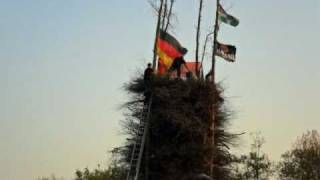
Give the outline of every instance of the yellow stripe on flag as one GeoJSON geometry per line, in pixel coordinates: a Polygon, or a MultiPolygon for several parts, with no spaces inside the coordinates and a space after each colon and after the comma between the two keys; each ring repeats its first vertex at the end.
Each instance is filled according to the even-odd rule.
{"type": "Polygon", "coordinates": [[[160,48],[157,48],[157,53],[159,57],[160,60],[161,58],[163,65],[165,65],[167,68],[168,70],[171,66],[173,62],[174,58],[173,58],[169,56],[165,53],[163,51],[162,52],[160,48]]]}

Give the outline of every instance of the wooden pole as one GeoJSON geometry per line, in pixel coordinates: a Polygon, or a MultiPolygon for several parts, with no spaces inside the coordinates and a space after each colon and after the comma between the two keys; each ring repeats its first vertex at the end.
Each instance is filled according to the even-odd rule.
{"type": "Polygon", "coordinates": [[[218,17],[218,10],[220,2],[220,0],[217,0],[216,9],[217,7],[216,12],[216,16],[214,28],[214,34],[213,43],[212,64],[211,73],[212,73],[211,77],[212,75],[212,81],[215,86],[215,64],[216,60],[215,57],[216,51],[218,31],[219,26],[218,17]]]}
{"type": "MultiPolygon", "coordinates": [[[[214,172],[213,172],[215,164],[214,165],[215,158],[214,158],[216,150],[215,134],[215,130],[217,109],[216,102],[215,102],[211,108],[212,108],[212,117],[213,115],[212,123],[210,128],[211,138],[212,147],[211,162],[210,172],[210,176],[213,177],[214,172]]],[[[215,61],[216,61],[215,57],[217,45],[218,27],[219,29],[218,20],[218,9],[220,4],[220,0],[217,0],[216,5],[216,13],[214,29],[213,47],[212,60],[212,67],[211,71],[212,75],[212,82],[214,86],[214,91],[216,91],[215,76],[215,61]]]]}
{"type": "MultiPolygon", "coordinates": [[[[154,42],[153,55],[153,63],[152,67],[154,71],[156,70],[157,56],[157,40],[159,35],[161,22],[161,17],[164,1],[165,0],[160,0],[160,6],[158,12],[158,16],[156,30],[155,38],[154,42]]],[[[146,137],[145,156],[145,179],[148,180],[149,178],[149,150],[150,140],[148,136],[149,136],[149,126],[147,126],[146,129],[146,137]]],[[[148,121],[150,120],[148,119],[147,119],[148,121]]]]}
{"type": "Polygon", "coordinates": [[[157,54],[157,40],[160,30],[161,21],[161,17],[163,6],[164,0],[160,0],[160,5],[158,13],[158,17],[156,29],[156,33],[155,38],[153,52],[153,69],[155,72],[156,68],[156,64],[157,60],[156,62],[157,54]]]}
{"type": "Polygon", "coordinates": [[[199,58],[199,41],[200,37],[201,23],[201,16],[203,4],[203,0],[200,0],[199,7],[198,20],[197,27],[196,42],[196,54],[195,52],[196,65],[195,70],[197,78],[199,78],[199,70],[198,66],[199,58]]]}

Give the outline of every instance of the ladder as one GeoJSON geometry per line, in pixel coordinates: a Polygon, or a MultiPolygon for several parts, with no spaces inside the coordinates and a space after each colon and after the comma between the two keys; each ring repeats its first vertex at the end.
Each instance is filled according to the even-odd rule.
{"type": "Polygon", "coordinates": [[[150,99],[145,102],[143,109],[142,117],[139,125],[137,134],[134,140],[135,141],[134,143],[132,152],[131,157],[129,169],[128,171],[126,180],[138,180],[141,163],[143,157],[143,153],[146,141],[147,134],[148,132],[149,122],[150,112],[152,101],[152,95],[150,95],[150,99]]]}

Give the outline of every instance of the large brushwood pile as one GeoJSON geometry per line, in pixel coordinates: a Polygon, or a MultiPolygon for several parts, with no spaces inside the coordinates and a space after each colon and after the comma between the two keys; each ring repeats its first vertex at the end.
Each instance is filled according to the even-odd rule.
{"type": "Polygon", "coordinates": [[[224,104],[224,98],[221,97],[222,90],[219,86],[203,80],[188,80],[174,79],[166,77],[155,77],[147,83],[141,78],[136,78],[126,85],[126,89],[130,96],[130,99],[124,106],[126,110],[126,119],[122,121],[124,131],[129,137],[124,148],[120,154],[124,163],[128,166],[132,149],[133,140],[136,136],[138,130],[138,126],[143,116],[142,110],[146,99],[152,94],[152,98],[149,135],[147,145],[145,150],[141,168],[141,177],[145,177],[146,168],[148,172],[148,179],[157,180],[165,180],[190,179],[198,174],[206,174],[210,176],[214,179],[229,179],[230,171],[230,165],[232,161],[231,155],[229,152],[229,147],[236,140],[236,135],[228,133],[226,126],[228,125],[230,114],[224,104]]]}

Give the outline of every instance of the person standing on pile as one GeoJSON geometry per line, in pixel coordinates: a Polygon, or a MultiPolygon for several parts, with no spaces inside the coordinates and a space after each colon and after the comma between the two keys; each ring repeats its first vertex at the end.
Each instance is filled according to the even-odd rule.
{"type": "Polygon", "coordinates": [[[153,65],[150,63],[149,64],[148,62],[147,67],[144,72],[144,79],[145,83],[148,81],[150,81],[153,75],[153,71],[154,72],[151,66],[153,65]]]}
{"type": "Polygon", "coordinates": [[[150,82],[153,76],[154,70],[153,72],[152,65],[153,64],[149,63],[148,62],[147,67],[144,72],[144,80],[145,90],[144,94],[145,98],[145,102],[146,104],[149,100],[151,95],[150,85],[151,87],[150,83],[152,82],[150,82]]]}
{"type": "Polygon", "coordinates": [[[183,55],[179,57],[175,58],[171,66],[168,71],[169,75],[174,71],[177,71],[177,77],[180,78],[181,76],[181,66],[184,65],[187,70],[190,71],[186,64],[186,63],[183,56],[187,53],[187,49],[185,48],[183,48],[183,55]]]}

